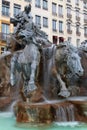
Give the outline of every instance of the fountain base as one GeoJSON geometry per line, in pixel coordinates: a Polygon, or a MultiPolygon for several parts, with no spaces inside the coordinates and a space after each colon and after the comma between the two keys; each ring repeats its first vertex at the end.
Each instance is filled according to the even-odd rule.
{"type": "Polygon", "coordinates": [[[64,121],[62,122],[71,121],[76,121],[87,122],[87,114],[84,114],[87,112],[87,102],[82,103],[78,101],[79,102],[65,101],[54,101],[56,100],[53,101],[37,103],[21,102],[17,102],[17,103],[14,108],[14,110],[16,117],[17,122],[26,123],[24,122],[31,123],[46,123],[46,124],[50,123],[54,121],[60,122],[64,121]],[[83,106],[85,106],[85,108],[86,109],[81,109],[81,114],[79,108],[84,108],[83,106]],[[84,103],[85,105],[83,105],[84,103]],[[85,110],[85,113],[84,112],[85,110]]]}

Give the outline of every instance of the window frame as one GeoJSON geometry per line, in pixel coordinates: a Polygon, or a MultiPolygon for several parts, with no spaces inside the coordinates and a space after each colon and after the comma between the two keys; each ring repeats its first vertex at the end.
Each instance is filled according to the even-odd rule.
{"type": "Polygon", "coordinates": [[[59,21],[59,33],[63,33],[63,21],[59,21]]]}
{"type": "Polygon", "coordinates": [[[43,27],[48,27],[48,18],[47,17],[43,17],[43,27]]]}

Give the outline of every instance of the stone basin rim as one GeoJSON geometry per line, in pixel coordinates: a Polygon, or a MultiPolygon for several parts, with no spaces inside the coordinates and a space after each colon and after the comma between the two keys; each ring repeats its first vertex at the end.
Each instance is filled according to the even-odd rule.
{"type": "Polygon", "coordinates": [[[87,99],[87,96],[74,96],[76,97],[71,97],[67,98],[67,101],[78,101],[82,102],[85,101],[86,103],[87,99]]]}
{"type": "Polygon", "coordinates": [[[87,103],[87,96],[79,96],[77,97],[70,97],[65,99],[53,100],[49,100],[41,102],[35,102],[33,103],[27,102],[23,102],[23,104],[28,104],[29,103],[29,105],[35,105],[33,106],[38,105],[45,105],[49,104],[47,105],[54,104],[59,104],[72,102],[76,102],[80,103],[78,102],[83,103],[87,103]]]}

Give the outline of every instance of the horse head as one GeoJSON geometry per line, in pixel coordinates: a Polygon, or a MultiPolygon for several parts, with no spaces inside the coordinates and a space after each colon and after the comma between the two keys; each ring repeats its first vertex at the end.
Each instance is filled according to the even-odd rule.
{"type": "Polygon", "coordinates": [[[57,46],[56,55],[56,61],[60,63],[57,64],[60,64],[60,67],[65,65],[67,67],[67,71],[68,70],[70,71],[66,73],[70,73],[69,72],[73,75],[82,76],[83,74],[83,69],[81,63],[81,59],[78,53],[77,48],[72,45],[72,44],[68,42],[65,42],[61,43],[61,44],[57,46]]]}
{"type": "Polygon", "coordinates": [[[78,76],[78,77],[83,75],[83,69],[81,63],[81,58],[76,50],[74,50],[76,51],[73,50],[69,51],[69,52],[67,56],[67,67],[68,65],[70,72],[71,70],[71,73],[78,76]]]}

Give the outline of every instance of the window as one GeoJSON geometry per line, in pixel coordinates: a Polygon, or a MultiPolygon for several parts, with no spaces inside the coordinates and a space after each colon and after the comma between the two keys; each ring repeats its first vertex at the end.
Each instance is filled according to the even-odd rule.
{"type": "Polygon", "coordinates": [[[41,0],[35,0],[35,6],[39,8],[41,7],[41,0]]]}
{"type": "Polygon", "coordinates": [[[87,14],[85,12],[84,15],[84,20],[87,20],[87,14]]]}
{"type": "Polygon", "coordinates": [[[64,42],[64,37],[59,37],[59,43],[64,42]]]}
{"type": "Polygon", "coordinates": [[[81,34],[80,29],[80,25],[77,24],[76,27],[76,32],[77,36],[80,36],[81,34]]]}
{"type": "Polygon", "coordinates": [[[76,44],[78,48],[80,45],[80,39],[76,39],[76,44]]]}
{"type": "Polygon", "coordinates": [[[71,2],[71,0],[67,0],[67,2],[71,2]]]}
{"type": "Polygon", "coordinates": [[[2,40],[6,40],[7,36],[7,33],[8,35],[10,31],[9,28],[9,24],[2,23],[2,31],[1,29],[2,33],[2,40]]]}
{"type": "Polygon", "coordinates": [[[14,16],[16,16],[20,11],[21,10],[21,6],[17,4],[14,4],[14,16]]]}
{"type": "Polygon", "coordinates": [[[76,32],[79,33],[79,30],[80,26],[78,25],[76,25],[76,32]]]}
{"type": "Polygon", "coordinates": [[[71,12],[71,8],[69,7],[67,7],[67,17],[70,18],[72,17],[71,12]]]}
{"type": "Polygon", "coordinates": [[[76,10],[76,17],[79,17],[79,10],[76,10]]]}
{"type": "Polygon", "coordinates": [[[87,3],[85,2],[83,2],[83,7],[86,8],[87,8],[87,3]]]}
{"type": "Polygon", "coordinates": [[[53,36],[52,38],[53,44],[57,44],[58,40],[58,37],[57,36],[53,36]]]}
{"type": "Polygon", "coordinates": [[[59,32],[62,33],[63,33],[63,22],[61,21],[59,21],[59,32]]]}
{"type": "Polygon", "coordinates": [[[71,8],[69,7],[67,7],[67,15],[71,15],[71,8]]]}
{"type": "Polygon", "coordinates": [[[52,13],[53,15],[57,15],[56,6],[57,6],[56,3],[52,3],[52,13]]]}
{"type": "Polygon", "coordinates": [[[47,0],[43,0],[43,9],[46,9],[47,11],[48,7],[48,1],[47,0]]]}
{"type": "Polygon", "coordinates": [[[43,27],[48,27],[48,18],[44,17],[43,18],[43,27]]]}
{"type": "Polygon", "coordinates": [[[57,31],[56,28],[56,20],[52,20],[52,29],[53,31],[57,31]]]}
{"type": "Polygon", "coordinates": [[[71,30],[71,23],[68,22],[67,25],[67,29],[70,30],[71,30]]]}
{"type": "Polygon", "coordinates": [[[76,10],[76,20],[79,21],[80,21],[79,12],[79,10],[76,10]]]}
{"type": "Polygon", "coordinates": [[[10,34],[9,33],[9,24],[2,23],[2,33],[10,34]]]}
{"type": "Polygon", "coordinates": [[[35,17],[35,21],[36,25],[41,26],[41,16],[36,15],[35,17]]]}
{"type": "Polygon", "coordinates": [[[5,50],[5,47],[2,46],[1,48],[1,52],[2,54],[5,50]]]}
{"type": "Polygon", "coordinates": [[[2,15],[7,16],[9,16],[10,15],[9,11],[10,7],[10,3],[6,1],[2,1],[2,15]]]}
{"type": "Polygon", "coordinates": [[[30,0],[25,0],[26,2],[30,2],[30,0]]]}
{"type": "Polygon", "coordinates": [[[64,6],[60,5],[59,4],[58,9],[59,16],[63,16],[63,7],[64,6]]]}
{"type": "Polygon", "coordinates": [[[87,27],[84,27],[84,35],[87,35],[87,27]]]}
{"type": "Polygon", "coordinates": [[[75,4],[78,5],[79,5],[79,0],[75,0],[75,4]]]}

